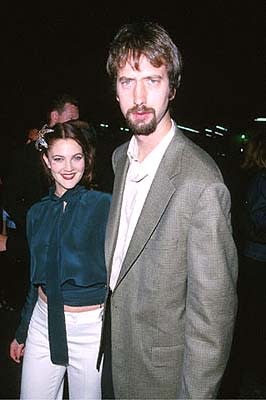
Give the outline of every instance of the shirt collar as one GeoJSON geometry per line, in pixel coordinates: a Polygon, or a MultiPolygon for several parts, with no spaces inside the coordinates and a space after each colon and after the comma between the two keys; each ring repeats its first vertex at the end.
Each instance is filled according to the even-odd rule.
{"type": "Polygon", "coordinates": [[[135,136],[132,136],[129,144],[127,154],[130,162],[130,166],[136,171],[132,174],[138,176],[133,179],[140,180],[146,176],[150,174],[154,174],[163,156],[175,133],[175,125],[172,119],[171,121],[171,127],[167,134],[166,134],[158,144],[148,155],[141,163],[138,160],[138,144],[135,136]],[[140,179],[137,178],[141,177],[140,179]]]}

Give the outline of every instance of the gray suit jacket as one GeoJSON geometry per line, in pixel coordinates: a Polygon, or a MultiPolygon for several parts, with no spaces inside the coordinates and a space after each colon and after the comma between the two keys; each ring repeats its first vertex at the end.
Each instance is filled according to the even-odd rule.
{"type": "MultiPolygon", "coordinates": [[[[186,137],[176,127],[176,134],[170,144],[160,164],[144,205],[123,263],[117,283],[111,297],[112,335],[112,366],[114,390],[116,399],[142,399],[215,398],[229,356],[237,304],[236,291],[237,269],[237,254],[231,232],[230,209],[230,195],[223,181],[220,171],[211,157],[186,137]]],[[[115,177],[113,196],[106,236],[106,261],[110,278],[112,260],[117,238],[124,185],[129,164],[126,153],[128,144],[123,144],[113,153],[115,177]]]]}

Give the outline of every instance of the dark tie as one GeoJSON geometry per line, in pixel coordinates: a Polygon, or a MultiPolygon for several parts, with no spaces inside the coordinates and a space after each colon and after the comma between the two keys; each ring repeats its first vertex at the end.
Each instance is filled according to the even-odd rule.
{"type": "Polygon", "coordinates": [[[103,331],[103,341],[102,346],[103,346],[102,350],[104,354],[103,364],[102,377],[102,399],[115,399],[113,386],[112,373],[112,365],[111,342],[111,309],[110,305],[111,301],[111,290],[109,290],[105,307],[105,313],[103,331]]]}
{"type": "MultiPolygon", "coordinates": [[[[61,225],[60,222],[61,211],[57,215],[57,220],[54,225],[55,227],[52,233],[49,248],[50,256],[50,260],[54,260],[54,262],[50,262],[46,271],[48,307],[48,328],[51,359],[52,363],[60,365],[68,365],[68,352],[65,321],[63,299],[60,284],[60,251],[61,253],[60,244],[60,234],[59,230],[61,225]]],[[[62,202],[56,205],[62,207],[62,202]]]]}

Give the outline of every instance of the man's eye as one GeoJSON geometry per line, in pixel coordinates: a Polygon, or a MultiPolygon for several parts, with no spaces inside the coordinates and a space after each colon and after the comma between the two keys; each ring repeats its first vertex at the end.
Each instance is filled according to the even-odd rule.
{"type": "Polygon", "coordinates": [[[160,81],[157,79],[153,79],[151,78],[147,81],[150,82],[152,84],[156,84],[160,81]]]}
{"type": "Polygon", "coordinates": [[[123,79],[122,81],[121,79],[121,85],[123,86],[127,86],[131,84],[129,83],[133,82],[129,79],[123,79]]]}

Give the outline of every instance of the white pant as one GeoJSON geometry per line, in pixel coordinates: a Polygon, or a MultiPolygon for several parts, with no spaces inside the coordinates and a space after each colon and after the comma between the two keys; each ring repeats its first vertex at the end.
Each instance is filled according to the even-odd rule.
{"type": "Polygon", "coordinates": [[[47,306],[45,302],[39,298],[34,309],[30,324],[27,338],[25,348],[22,371],[21,394],[21,399],[62,399],[63,395],[64,376],[66,371],[68,376],[69,399],[101,399],[101,370],[99,373],[96,368],[96,362],[99,346],[102,318],[102,308],[90,311],[74,313],[69,312],[65,312],[66,327],[69,358],[69,363],[68,367],[53,364],[50,360],[50,354],[48,337],[47,314],[47,306]]]}

